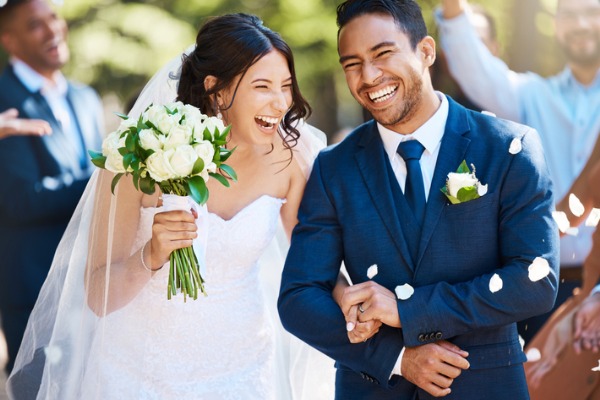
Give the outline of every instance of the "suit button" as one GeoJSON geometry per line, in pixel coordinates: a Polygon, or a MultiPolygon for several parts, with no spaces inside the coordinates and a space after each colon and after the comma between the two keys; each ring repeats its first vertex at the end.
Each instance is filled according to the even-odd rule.
{"type": "Polygon", "coordinates": [[[442,336],[442,332],[437,332],[435,336],[437,340],[438,340],[442,339],[443,335],[442,336]]]}
{"type": "Polygon", "coordinates": [[[426,340],[425,337],[425,335],[423,334],[419,334],[418,339],[418,341],[423,342],[426,340]]]}
{"type": "Polygon", "coordinates": [[[434,339],[435,335],[435,333],[431,332],[433,333],[429,333],[427,336],[427,340],[429,341],[432,341],[434,339]]]}

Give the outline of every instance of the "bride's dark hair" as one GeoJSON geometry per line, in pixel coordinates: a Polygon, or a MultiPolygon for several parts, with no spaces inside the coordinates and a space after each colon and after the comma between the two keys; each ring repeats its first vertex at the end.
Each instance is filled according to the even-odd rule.
{"type": "MultiPolygon", "coordinates": [[[[310,106],[300,93],[295,72],[293,56],[290,48],[280,35],[264,26],[262,21],[257,16],[239,13],[210,18],[201,28],[196,39],[196,48],[188,55],[183,56],[181,74],[177,92],[179,101],[196,106],[205,114],[215,115],[215,105],[210,96],[230,86],[238,75],[243,76],[254,63],[273,50],[277,51],[285,57],[292,77],[292,103],[282,122],[284,132],[278,131],[286,148],[290,149],[296,145],[300,133],[294,126],[297,120],[307,118],[311,112],[310,106]],[[209,75],[216,76],[217,83],[207,91],[204,86],[204,79],[209,75]]],[[[232,106],[241,78],[237,83],[230,104],[225,106],[225,110],[232,106]]]]}

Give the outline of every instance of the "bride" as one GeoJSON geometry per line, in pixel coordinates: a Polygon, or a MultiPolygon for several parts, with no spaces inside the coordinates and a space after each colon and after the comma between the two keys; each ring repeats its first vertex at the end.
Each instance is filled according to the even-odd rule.
{"type": "Polygon", "coordinates": [[[176,100],[199,107],[204,114],[219,115],[232,127],[227,147],[236,149],[228,162],[238,174],[238,181],[227,188],[209,181],[208,230],[206,285],[208,296],[184,302],[181,294],[167,301],[167,268],[163,268],[173,250],[190,246],[198,234],[196,213],[183,211],[162,211],[160,196],[146,196],[134,188],[129,178],[122,179],[111,195],[112,173],[98,170],[91,180],[62,241],[32,315],[7,389],[13,399],[301,399],[333,398],[333,362],[284,334],[274,309],[282,262],[272,241],[280,225],[289,239],[312,160],[322,145],[303,121],[311,111],[298,88],[291,50],[278,34],[265,27],[257,17],[241,13],[212,18],[201,27],[193,50],[158,73],[147,86],[129,116],[136,119],[151,102],[162,104],[176,100]],[[258,260],[262,257],[270,260],[260,273],[258,260]],[[267,279],[259,278],[266,271],[267,279]]]}

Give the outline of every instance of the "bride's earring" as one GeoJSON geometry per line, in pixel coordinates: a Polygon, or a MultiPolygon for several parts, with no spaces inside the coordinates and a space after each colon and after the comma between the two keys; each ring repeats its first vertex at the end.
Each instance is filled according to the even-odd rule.
{"type": "Polygon", "coordinates": [[[220,108],[220,107],[217,103],[216,116],[219,120],[222,120],[223,118],[220,108]]]}

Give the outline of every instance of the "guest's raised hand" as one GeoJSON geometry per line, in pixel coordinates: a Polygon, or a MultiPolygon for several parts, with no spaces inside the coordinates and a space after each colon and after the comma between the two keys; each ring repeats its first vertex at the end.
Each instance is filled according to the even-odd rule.
{"type": "Polygon", "coordinates": [[[18,119],[18,111],[15,109],[8,109],[0,114],[0,139],[10,136],[21,135],[34,135],[39,136],[49,134],[51,133],[51,129],[49,123],[43,120],[33,119],[18,119]]]}
{"type": "Polygon", "coordinates": [[[358,322],[364,322],[374,320],[378,320],[387,325],[392,327],[401,328],[401,323],[397,306],[397,299],[393,292],[381,285],[373,281],[369,281],[347,287],[344,291],[341,301],[344,315],[350,315],[351,307],[358,306],[358,322]]]}
{"type": "Polygon", "coordinates": [[[600,292],[593,295],[589,296],[583,301],[575,315],[573,327],[574,331],[573,336],[573,344],[576,354],[580,354],[584,350],[596,352],[600,351],[600,292]]]}
{"type": "Polygon", "coordinates": [[[456,378],[466,369],[470,367],[469,363],[466,358],[469,354],[448,341],[440,341],[415,347],[407,347],[402,358],[401,371],[403,377],[435,397],[442,397],[451,393],[450,387],[456,378]]]}
{"type": "Polygon", "coordinates": [[[442,7],[443,17],[446,19],[451,19],[461,14],[467,8],[468,4],[466,0],[442,0],[442,7]]]}
{"type": "Polygon", "coordinates": [[[186,211],[169,211],[155,214],[152,229],[152,236],[150,249],[151,269],[155,269],[167,262],[171,253],[175,250],[192,246],[193,241],[198,235],[195,220],[197,216],[194,211],[190,212],[186,211]]]}

